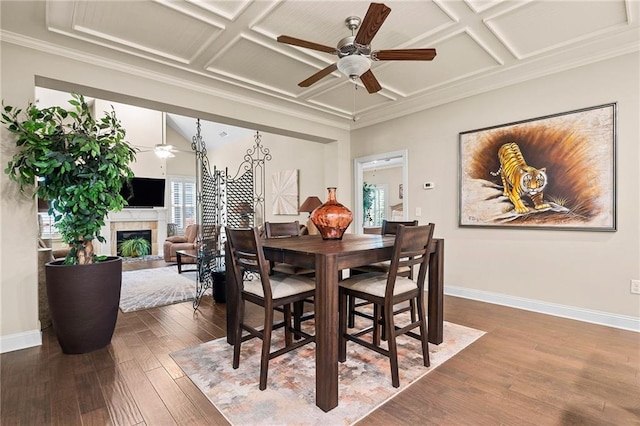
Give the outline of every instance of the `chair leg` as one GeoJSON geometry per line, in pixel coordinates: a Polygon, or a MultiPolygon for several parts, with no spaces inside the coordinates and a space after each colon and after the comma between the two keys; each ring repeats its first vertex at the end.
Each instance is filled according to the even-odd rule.
{"type": "Polygon", "coordinates": [[[416,301],[420,325],[419,324],[421,343],[422,343],[423,361],[424,366],[428,367],[430,366],[430,362],[428,344],[428,333],[426,323],[426,314],[424,308],[424,299],[419,295],[416,301]]]}
{"type": "Polygon", "coordinates": [[[348,317],[350,317],[352,312],[351,310],[347,310],[347,305],[350,305],[353,300],[353,296],[347,296],[341,288],[339,290],[339,347],[338,362],[346,362],[346,345],[347,341],[345,335],[347,331],[348,321],[348,317]],[[349,299],[349,303],[347,303],[347,299],[349,299]]]}
{"type": "Polygon", "coordinates": [[[397,353],[396,336],[395,323],[394,325],[393,305],[389,307],[385,307],[384,311],[385,317],[385,324],[387,332],[387,337],[392,381],[392,386],[396,388],[399,387],[398,357],[397,353]]]}
{"type": "Polygon", "coordinates": [[[416,304],[414,299],[411,299],[410,302],[410,308],[411,318],[411,322],[416,322],[416,304]]]}
{"type": "Polygon", "coordinates": [[[383,341],[387,341],[388,340],[388,336],[386,322],[385,318],[384,309],[381,314],[381,317],[379,321],[378,325],[382,330],[381,337],[383,341]]]}
{"type": "Polygon", "coordinates": [[[381,334],[380,319],[384,317],[384,316],[381,312],[380,306],[378,304],[374,304],[373,311],[373,344],[380,347],[381,339],[381,334]]]}
{"type": "Polygon", "coordinates": [[[347,327],[352,329],[355,325],[355,297],[353,296],[348,296],[348,322],[347,327]]]}
{"type": "MultiPolygon", "coordinates": [[[[301,331],[301,322],[302,324],[301,318],[304,312],[304,301],[294,302],[293,310],[293,314],[294,330],[298,332],[301,331]]],[[[294,336],[294,340],[298,340],[302,338],[302,336],[296,333],[294,336]]]]}
{"type": "Polygon", "coordinates": [[[239,362],[240,352],[242,337],[242,329],[241,325],[244,316],[245,304],[244,300],[240,300],[237,305],[236,314],[234,321],[234,350],[232,366],[236,370],[239,366],[239,362]]]}
{"type": "Polygon", "coordinates": [[[261,390],[265,390],[267,386],[267,380],[270,351],[271,340],[273,321],[273,308],[269,309],[265,306],[265,315],[263,331],[262,351],[261,356],[260,378],[259,389],[261,390]]]}
{"type": "Polygon", "coordinates": [[[291,330],[292,317],[291,308],[291,304],[287,304],[283,307],[284,309],[284,321],[285,325],[284,329],[285,333],[285,345],[290,346],[293,340],[291,330]]]}

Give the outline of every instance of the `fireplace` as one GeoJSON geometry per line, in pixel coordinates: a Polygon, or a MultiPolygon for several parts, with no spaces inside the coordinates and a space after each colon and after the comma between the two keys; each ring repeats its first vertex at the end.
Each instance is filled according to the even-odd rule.
{"type": "Polygon", "coordinates": [[[128,230],[116,231],[117,253],[118,256],[121,256],[121,252],[120,247],[121,243],[127,240],[137,238],[143,238],[149,242],[150,248],[152,243],[152,232],[149,228],[149,230],[128,230]]]}
{"type": "Polygon", "coordinates": [[[94,242],[94,248],[96,253],[112,255],[116,255],[117,251],[117,231],[151,230],[151,241],[152,245],[151,250],[151,255],[163,255],[163,243],[167,237],[167,208],[154,208],[150,209],[138,208],[132,209],[126,208],[117,212],[110,212],[101,230],[101,234],[105,240],[104,242],[94,242]]]}

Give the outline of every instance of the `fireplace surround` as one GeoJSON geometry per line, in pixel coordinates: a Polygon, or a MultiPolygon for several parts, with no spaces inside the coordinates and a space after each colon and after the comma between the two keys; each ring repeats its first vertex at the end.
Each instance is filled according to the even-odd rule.
{"type": "Polygon", "coordinates": [[[151,230],[151,254],[163,256],[163,243],[167,236],[167,208],[140,208],[130,209],[126,208],[118,212],[110,212],[100,233],[107,240],[103,243],[99,243],[99,247],[95,252],[99,254],[105,254],[114,256],[118,254],[118,245],[117,232],[128,231],[151,230]]]}

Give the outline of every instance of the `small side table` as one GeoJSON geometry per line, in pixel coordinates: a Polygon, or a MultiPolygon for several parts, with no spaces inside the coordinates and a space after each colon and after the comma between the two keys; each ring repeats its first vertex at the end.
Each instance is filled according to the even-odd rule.
{"type": "Polygon", "coordinates": [[[198,271],[198,261],[197,263],[198,258],[197,254],[190,253],[185,250],[177,250],[176,253],[178,272],[180,274],[183,272],[198,271]],[[191,258],[197,261],[194,263],[188,263],[190,264],[194,264],[196,268],[194,269],[183,269],[183,257],[191,258]]]}

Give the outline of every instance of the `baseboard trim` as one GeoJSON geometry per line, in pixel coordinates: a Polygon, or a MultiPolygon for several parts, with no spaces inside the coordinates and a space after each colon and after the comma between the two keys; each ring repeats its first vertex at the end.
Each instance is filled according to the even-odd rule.
{"type": "Polygon", "coordinates": [[[39,329],[30,331],[2,336],[0,336],[0,353],[5,353],[28,348],[42,345],[42,333],[39,329]]]}
{"type": "Polygon", "coordinates": [[[448,295],[496,304],[531,311],[580,321],[602,325],[631,331],[640,332],[640,318],[609,313],[544,302],[512,296],[478,290],[454,286],[446,285],[443,292],[448,295]]]}

